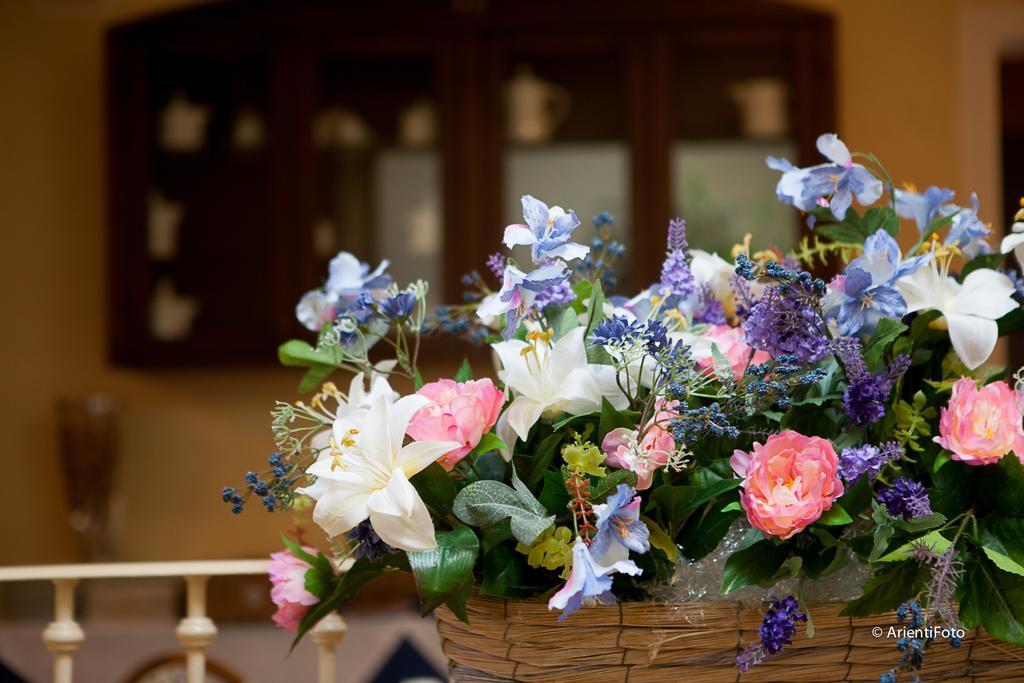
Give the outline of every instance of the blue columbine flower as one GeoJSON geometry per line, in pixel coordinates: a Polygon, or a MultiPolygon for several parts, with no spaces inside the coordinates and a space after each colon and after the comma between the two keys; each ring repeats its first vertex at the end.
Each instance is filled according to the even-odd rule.
{"type": "Polygon", "coordinates": [[[894,190],[895,211],[900,217],[914,220],[920,232],[929,229],[933,223],[944,215],[942,211],[944,207],[954,196],[954,190],[930,185],[923,194],[911,189],[904,190],[900,189],[894,190]]]}
{"type": "Polygon", "coordinates": [[[529,273],[525,273],[512,264],[506,264],[502,286],[497,295],[483,301],[477,310],[478,317],[485,318],[506,314],[506,326],[503,334],[506,339],[510,338],[518,327],[521,319],[534,303],[538,293],[565,281],[569,275],[569,271],[561,261],[552,261],[535,269],[529,273]]]}
{"type": "MultiPolygon", "coordinates": [[[[767,166],[784,173],[776,188],[778,200],[808,212],[819,206],[829,207],[836,220],[842,221],[854,197],[863,205],[870,205],[882,197],[883,183],[863,166],[852,162],[852,157],[846,145],[834,134],[822,134],[817,141],[817,149],[832,162],[802,169],[795,166],[787,160],[768,156],[767,166]]],[[[808,223],[813,226],[813,216],[808,223]]]]}
{"type": "Polygon", "coordinates": [[[641,500],[632,487],[624,484],[619,484],[615,493],[611,494],[604,504],[593,505],[593,509],[597,516],[597,532],[590,543],[590,552],[596,562],[604,566],[608,566],[628,559],[629,552],[646,553],[649,549],[649,530],[639,517],[641,500]]]}
{"type": "Polygon", "coordinates": [[[380,302],[379,307],[382,314],[392,320],[403,320],[410,315],[416,304],[417,300],[415,295],[410,292],[400,292],[380,302]]]}
{"type": "Polygon", "coordinates": [[[900,318],[907,313],[906,302],[895,286],[897,280],[916,271],[931,256],[926,254],[903,260],[899,246],[895,239],[885,230],[880,229],[865,240],[863,255],[851,261],[845,269],[841,287],[833,292],[829,298],[826,315],[835,318],[841,335],[849,336],[872,331],[880,318],[900,318]]]}
{"type": "Polygon", "coordinates": [[[955,243],[967,256],[972,258],[980,253],[988,253],[991,249],[984,239],[992,234],[989,226],[978,217],[979,201],[976,193],[972,193],[972,207],[959,207],[952,204],[945,208],[946,215],[952,215],[950,229],[945,240],[946,245],[955,243]]]}
{"type": "Polygon", "coordinates": [[[558,206],[549,208],[547,204],[529,195],[524,195],[522,199],[523,213],[526,224],[517,224],[506,226],[503,243],[509,248],[519,245],[530,246],[532,257],[535,263],[540,263],[556,258],[569,261],[585,257],[589,252],[589,247],[569,241],[574,230],[579,226],[580,222],[572,210],[568,212],[558,206]]]}
{"type": "Polygon", "coordinates": [[[325,323],[332,321],[337,315],[365,297],[369,292],[383,290],[391,284],[391,277],[385,272],[389,264],[387,260],[382,261],[372,272],[368,264],[360,261],[353,255],[347,252],[340,252],[330,261],[328,278],[323,288],[312,290],[303,295],[296,307],[296,318],[310,331],[319,331],[325,323]]]}
{"type": "Polygon", "coordinates": [[[582,539],[577,537],[573,550],[573,558],[569,576],[564,586],[549,599],[548,608],[563,610],[558,620],[563,621],[584,604],[590,602],[604,604],[611,604],[617,602],[611,591],[612,585],[612,573],[619,572],[634,576],[642,574],[642,570],[631,561],[625,560],[604,564],[597,562],[582,539]]]}

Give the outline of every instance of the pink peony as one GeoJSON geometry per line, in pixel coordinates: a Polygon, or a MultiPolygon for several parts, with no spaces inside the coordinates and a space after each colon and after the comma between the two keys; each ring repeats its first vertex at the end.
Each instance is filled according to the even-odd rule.
{"type": "Polygon", "coordinates": [[[478,445],[483,435],[495,424],[505,400],[505,394],[498,390],[490,379],[468,381],[460,384],[448,378],[423,385],[417,393],[429,399],[434,403],[419,410],[410,421],[407,432],[416,441],[434,440],[456,441],[463,445],[439,457],[438,462],[449,472],[471,451],[478,445]]]}
{"type": "Polygon", "coordinates": [[[763,446],[755,442],[752,453],[736,450],[730,461],[733,469],[743,480],[740,496],[742,505],[751,524],[765,533],[787,539],[800,532],[820,517],[845,490],[837,474],[838,457],[831,442],[823,438],[803,435],[791,430],[769,436],[763,446]]]}
{"type": "Polygon", "coordinates": [[[962,378],[954,384],[951,397],[946,407],[942,408],[939,427],[940,435],[932,439],[951,453],[951,458],[976,466],[988,465],[996,462],[1012,450],[1024,464],[1024,431],[1021,412],[1015,393],[1007,383],[1000,381],[992,383],[979,389],[971,378],[962,378]]]}
{"type": "MultiPolygon", "coordinates": [[[[274,622],[284,630],[295,632],[302,619],[311,606],[319,602],[319,598],[305,589],[305,574],[310,568],[309,564],[288,551],[282,551],[271,554],[268,571],[272,585],[270,596],[274,604],[279,608],[273,616],[274,622]]],[[[303,547],[305,551],[313,555],[318,554],[315,548],[303,547]]]]}
{"type": "Polygon", "coordinates": [[[728,361],[734,372],[737,379],[741,377],[748,363],[752,365],[763,363],[770,359],[770,355],[764,351],[758,350],[754,352],[753,359],[750,355],[751,348],[746,344],[744,335],[740,328],[727,325],[717,325],[711,327],[695,338],[691,351],[694,355],[698,366],[702,368],[711,368],[714,364],[712,345],[716,345],[721,353],[728,361]]]}
{"type": "Polygon", "coordinates": [[[635,429],[617,428],[608,432],[602,443],[602,449],[606,455],[606,462],[611,466],[630,470],[637,475],[637,490],[645,490],[651,486],[655,471],[666,464],[676,448],[675,442],[668,430],[669,422],[679,416],[675,409],[679,401],[666,402],[660,398],[655,406],[655,414],[639,432],[635,429]]]}

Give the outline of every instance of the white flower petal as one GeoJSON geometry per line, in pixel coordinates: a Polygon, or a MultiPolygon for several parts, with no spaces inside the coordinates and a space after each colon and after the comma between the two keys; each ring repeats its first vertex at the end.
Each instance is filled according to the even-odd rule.
{"type": "Polygon", "coordinates": [[[433,523],[425,505],[415,489],[409,482],[401,468],[395,468],[387,486],[372,493],[365,502],[369,512],[369,518],[378,536],[391,546],[408,551],[426,550],[436,547],[433,523]]]}
{"type": "Polygon", "coordinates": [[[826,133],[818,137],[817,142],[817,148],[821,154],[837,164],[849,166],[852,160],[851,155],[846,145],[833,133],[826,133]]]}
{"type": "Polygon", "coordinates": [[[952,313],[946,315],[949,333],[952,345],[958,356],[968,368],[972,370],[978,367],[988,359],[995,347],[998,337],[998,326],[995,321],[970,315],[952,313]]]}
{"type": "Polygon", "coordinates": [[[548,256],[560,258],[567,262],[577,259],[584,258],[589,253],[590,248],[581,244],[573,242],[568,242],[558,247],[547,251],[548,256]]]}
{"type": "Polygon", "coordinates": [[[321,496],[317,502],[313,512],[313,521],[325,531],[331,538],[348,531],[367,518],[368,514],[367,502],[370,495],[369,491],[359,491],[346,488],[336,487],[329,492],[321,496]]]}
{"type": "Polygon", "coordinates": [[[525,396],[520,396],[513,400],[506,411],[508,425],[522,440],[526,441],[531,427],[538,421],[546,406],[525,396]]]}
{"type": "Polygon", "coordinates": [[[411,394],[400,399],[393,404],[389,414],[389,436],[391,447],[396,453],[400,450],[404,441],[408,425],[414,414],[424,407],[432,403],[430,399],[418,394],[411,394]]]}
{"type": "Polygon", "coordinates": [[[503,241],[505,245],[510,248],[521,245],[531,245],[535,244],[537,240],[535,235],[528,226],[521,224],[514,224],[506,227],[504,233],[503,241]]]}
{"type": "Polygon", "coordinates": [[[402,468],[406,476],[411,477],[420,472],[447,452],[460,448],[461,444],[455,441],[420,441],[407,444],[399,453],[397,459],[397,465],[402,468]]]}
{"type": "Polygon", "coordinates": [[[1012,298],[1015,289],[1007,276],[992,269],[981,268],[971,272],[964,280],[953,304],[950,312],[983,317],[996,321],[1019,306],[1012,298]]]}
{"type": "Polygon", "coordinates": [[[509,411],[505,410],[499,417],[495,426],[495,434],[506,444],[511,448],[507,449],[500,449],[500,453],[506,461],[510,461],[512,453],[510,449],[514,446],[518,435],[509,423],[508,419],[509,411]]]}

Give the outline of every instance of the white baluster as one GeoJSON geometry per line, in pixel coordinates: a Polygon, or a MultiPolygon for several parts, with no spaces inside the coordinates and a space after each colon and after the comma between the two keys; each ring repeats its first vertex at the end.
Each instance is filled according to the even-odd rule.
{"type": "Polygon", "coordinates": [[[311,637],[318,648],[318,672],[317,683],[337,683],[336,665],[337,661],[336,648],[346,633],[347,627],[342,617],[336,612],[332,612],[321,620],[310,632],[311,637]]]}
{"type": "Polygon", "coordinates": [[[46,648],[53,656],[53,683],[72,683],[73,671],[73,656],[84,640],[84,634],[80,626],[74,619],[74,591],[78,579],[56,579],[52,581],[55,587],[54,620],[44,630],[42,638],[46,648]]]}
{"type": "Polygon", "coordinates": [[[206,615],[206,587],[209,576],[184,576],[187,587],[187,608],[186,617],[182,619],[177,628],[176,633],[179,642],[186,651],[187,683],[204,683],[206,666],[205,650],[217,634],[216,626],[206,615]]]}

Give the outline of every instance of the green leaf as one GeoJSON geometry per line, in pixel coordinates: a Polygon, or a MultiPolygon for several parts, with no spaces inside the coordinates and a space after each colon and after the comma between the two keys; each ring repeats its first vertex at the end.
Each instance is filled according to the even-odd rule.
{"type": "Polygon", "coordinates": [[[663,551],[670,562],[675,563],[678,559],[679,551],[673,540],[664,529],[649,517],[641,515],[640,518],[648,528],[650,545],[655,548],[663,551]]]}
{"type": "Polygon", "coordinates": [[[1001,640],[1024,646],[1024,578],[1001,570],[985,556],[973,552],[965,563],[964,576],[959,584],[958,597],[960,605],[959,617],[966,628],[982,626],[993,636],[1001,640]]]}
{"type": "Polygon", "coordinates": [[[983,546],[983,550],[996,566],[1005,571],[1017,574],[1024,575],[1024,520],[1018,517],[998,516],[991,516],[982,520],[980,531],[980,540],[983,546]]]}
{"type": "Polygon", "coordinates": [[[338,366],[338,360],[333,352],[318,350],[305,341],[296,339],[292,339],[278,346],[278,358],[282,365],[289,367],[310,367],[318,365],[338,366]]]}
{"type": "Polygon", "coordinates": [[[472,368],[467,358],[464,358],[457,372],[454,377],[454,382],[463,383],[473,379],[473,373],[472,368]]]}
{"type": "Polygon", "coordinates": [[[877,562],[889,562],[900,561],[909,559],[913,556],[915,546],[923,545],[933,550],[935,553],[940,555],[952,546],[952,542],[947,539],[938,531],[933,531],[925,535],[901,546],[895,550],[879,558],[877,562]]]}
{"type": "Polygon", "coordinates": [[[929,575],[928,569],[913,561],[905,561],[897,563],[888,564],[875,572],[865,585],[861,596],[849,602],[839,614],[843,616],[866,616],[896,609],[900,604],[917,595],[921,590],[929,575]]]}
{"type": "Polygon", "coordinates": [[[600,281],[597,281],[592,284],[592,290],[587,308],[589,317],[584,335],[584,339],[589,339],[594,327],[605,318],[604,307],[605,299],[600,281]]]}
{"type": "Polygon", "coordinates": [[[734,511],[742,511],[742,507],[739,501],[735,501],[731,503],[722,508],[722,512],[734,511]]]}
{"type": "Polygon", "coordinates": [[[714,506],[708,506],[704,511],[704,515],[691,515],[676,538],[677,542],[682,546],[685,555],[692,560],[700,559],[716,548],[723,538],[736,518],[740,516],[740,512],[715,510],[714,506]]]}
{"type": "Polygon", "coordinates": [[[480,441],[468,455],[477,455],[493,451],[505,450],[509,449],[508,445],[494,433],[488,432],[482,436],[480,441]]]}
{"type": "Polygon", "coordinates": [[[670,536],[675,538],[692,509],[690,502],[697,494],[696,486],[674,486],[666,484],[655,489],[650,498],[661,512],[663,520],[667,526],[670,536]]]}
{"type": "Polygon", "coordinates": [[[561,472],[547,470],[543,472],[543,485],[538,499],[547,511],[552,514],[558,515],[564,513],[570,500],[570,496],[565,486],[561,472]]]}
{"type": "Polygon", "coordinates": [[[688,503],[690,508],[696,508],[707,502],[739,487],[743,480],[736,478],[722,479],[700,485],[696,494],[688,503]]]}
{"type": "Polygon", "coordinates": [[[507,545],[499,545],[484,555],[481,565],[482,580],[480,586],[480,595],[485,596],[511,598],[525,598],[545,589],[542,585],[534,585],[530,578],[530,570],[525,556],[515,551],[507,545]]]}
{"type": "Polygon", "coordinates": [[[850,516],[838,503],[833,503],[832,507],[821,515],[815,523],[828,526],[839,526],[852,523],[854,521],[850,516]]]}
{"type": "Polygon", "coordinates": [[[635,487],[637,483],[637,478],[635,473],[629,470],[623,469],[617,469],[610,472],[605,476],[598,479],[596,483],[592,483],[590,490],[590,498],[592,503],[601,503],[609,495],[621,484],[625,484],[629,486],[635,487]]]}
{"type": "Polygon", "coordinates": [[[768,540],[762,540],[745,549],[735,552],[729,556],[724,565],[721,592],[724,595],[745,586],[765,583],[772,579],[789,556],[790,547],[784,544],[778,545],[768,540]]]}
{"type": "Polygon", "coordinates": [[[422,388],[425,383],[420,371],[416,368],[414,375],[413,381],[414,385],[414,390],[418,391],[422,388]]]}
{"type": "Polygon", "coordinates": [[[898,215],[891,208],[885,207],[874,207],[867,210],[863,216],[862,225],[863,231],[867,236],[871,236],[880,229],[884,230],[893,237],[898,237],[900,229],[900,223],[898,215]]]}
{"type": "Polygon", "coordinates": [[[548,314],[546,309],[545,314],[548,319],[548,323],[550,327],[554,332],[554,339],[560,339],[571,331],[579,326],[579,319],[576,310],[570,306],[566,306],[548,314]]]}
{"type": "Polygon", "coordinates": [[[998,325],[998,332],[1000,336],[1004,336],[1020,330],[1024,329],[1024,308],[1018,307],[1005,315],[997,321],[998,325]]]}
{"type": "Polygon", "coordinates": [[[947,463],[951,461],[951,455],[946,451],[942,451],[935,459],[932,469],[933,472],[936,473],[947,463]]]}
{"type": "Polygon", "coordinates": [[[336,369],[334,366],[324,365],[314,365],[308,369],[301,379],[298,388],[299,393],[307,393],[315,390],[326,380],[331,376],[336,369]]]}
{"type": "Polygon", "coordinates": [[[618,428],[625,428],[632,429],[636,428],[636,418],[625,412],[617,410],[608,400],[606,397],[602,397],[602,406],[599,421],[598,432],[595,436],[596,442],[600,443],[611,430],[618,428]]]}
{"type": "Polygon", "coordinates": [[[998,463],[979,468],[976,487],[979,498],[985,500],[1001,513],[1008,515],[1024,515],[1024,468],[1014,453],[1008,453],[998,463]]]}
{"type": "Polygon", "coordinates": [[[461,586],[445,601],[445,605],[464,623],[469,624],[469,616],[466,608],[469,598],[471,597],[474,584],[474,578],[471,571],[461,586]]]}
{"type": "Polygon", "coordinates": [[[982,268],[995,269],[999,266],[1005,256],[1000,253],[994,253],[992,254],[979,254],[965,264],[960,274],[960,282],[972,272],[982,268]]]}
{"type": "Polygon", "coordinates": [[[453,506],[453,513],[464,523],[478,527],[486,527],[497,523],[504,519],[510,519],[512,532],[516,539],[525,545],[529,545],[554,522],[554,516],[545,516],[547,511],[516,476],[513,469],[513,488],[497,481],[488,480],[475,482],[462,489],[456,497],[453,506]]]}
{"type": "Polygon", "coordinates": [[[883,318],[878,323],[874,332],[867,343],[863,354],[865,363],[870,368],[874,367],[882,358],[891,344],[902,334],[910,328],[898,320],[883,318]]]}
{"type": "Polygon", "coordinates": [[[421,614],[425,616],[450,598],[462,588],[467,578],[472,582],[472,572],[479,550],[479,543],[476,535],[469,527],[460,526],[449,532],[436,532],[437,547],[428,550],[407,552],[411,569],[415,578],[420,597],[421,614]]]}
{"type": "Polygon", "coordinates": [[[354,597],[368,582],[377,577],[397,570],[396,567],[380,563],[372,563],[364,558],[356,560],[337,583],[333,592],[310,609],[302,619],[291,646],[293,650],[305,633],[330,613],[336,610],[338,606],[354,597]]]}
{"type": "Polygon", "coordinates": [[[410,481],[428,507],[440,512],[445,512],[451,508],[457,493],[455,482],[444,468],[439,464],[434,462],[412,477],[410,481]]]}
{"type": "Polygon", "coordinates": [[[556,432],[544,438],[536,448],[530,461],[525,480],[529,487],[535,487],[543,479],[544,473],[550,466],[557,452],[558,448],[566,433],[555,430],[556,432]]]}
{"type": "Polygon", "coordinates": [[[894,526],[903,531],[911,534],[930,529],[940,526],[945,523],[946,519],[945,515],[938,513],[930,513],[932,514],[905,519],[898,517],[894,518],[894,526]]]}
{"type": "Polygon", "coordinates": [[[836,223],[818,226],[816,225],[814,231],[816,235],[823,236],[834,242],[838,242],[848,244],[863,244],[866,236],[860,228],[845,221],[840,223],[836,223]]]}

